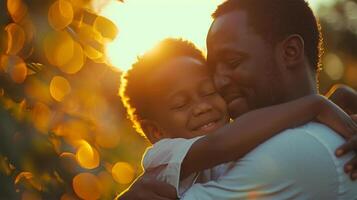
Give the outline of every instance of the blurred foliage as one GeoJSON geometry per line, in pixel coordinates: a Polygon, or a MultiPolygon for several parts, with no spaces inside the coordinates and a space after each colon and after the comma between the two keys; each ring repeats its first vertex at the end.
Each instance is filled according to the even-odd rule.
{"type": "Polygon", "coordinates": [[[111,21],[94,13],[88,0],[59,0],[55,1],[31,0],[1,1],[0,42],[0,183],[0,199],[111,199],[119,192],[126,188],[141,171],[141,155],[148,143],[135,133],[126,119],[124,110],[117,94],[120,72],[108,65],[104,50],[105,45],[116,37],[118,30],[111,21]]]}
{"type": "MultiPolygon", "coordinates": [[[[0,0],[0,15],[0,186],[0,199],[59,199],[63,200],[78,199],[111,199],[130,184],[136,176],[141,173],[141,155],[148,144],[145,140],[135,133],[125,116],[125,112],[117,94],[120,72],[108,64],[104,50],[106,44],[114,39],[120,32],[111,21],[95,13],[91,7],[91,0],[0,0]]],[[[320,7],[319,12],[325,37],[326,49],[320,81],[321,91],[325,92],[334,83],[345,83],[357,89],[357,1],[341,0],[329,7],[320,7]]]]}
{"type": "Polygon", "coordinates": [[[331,6],[322,6],[319,8],[317,13],[319,16],[324,36],[324,41],[325,53],[323,59],[323,70],[320,76],[320,90],[324,93],[335,83],[343,83],[349,85],[357,90],[357,0],[338,0],[331,6]]]}

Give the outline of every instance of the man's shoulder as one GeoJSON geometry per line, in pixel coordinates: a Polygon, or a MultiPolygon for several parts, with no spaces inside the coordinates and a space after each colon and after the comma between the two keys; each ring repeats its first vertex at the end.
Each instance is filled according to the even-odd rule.
{"type": "Polygon", "coordinates": [[[285,154],[296,156],[303,155],[309,152],[319,152],[321,156],[326,155],[333,156],[335,149],[339,146],[344,143],[344,139],[331,129],[328,127],[322,124],[314,122],[310,122],[305,124],[298,127],[287,129],[278,134],[272,138],[266,141],[255,149],[249,154],[258,155],[262,154],[262,156],[271,154],[274,155],[277,153],[280,155],[285,154]]]}
{"type": "MultiPolygon", "coordinates": [[[[323,124],[315,122],[309,122],[305,124],[295,128],[286,130],[281,133],[280,135],[283,136],[287,133],[287,136],[292,135],[297,135],[297,137],[301,137],[305,140],[314,140],[321,144],[322,145],[327,149],[331,149],[335,150],[338,147],[343,144],[345,140],[336,132],[327,126],[323,124]]],[[[279,134],[277,138],[278,139],[279,139],[279,134]]]]}
{"type": "MultiPolygon", "coordinates": [[[[348,181],[348,177],[343,172],[343,166],[346,161],[351,159],[352,155],[348,155],[343,158],[338,159],[334,154],[335,150],[344,142],[344,139],[331,129],[325,125],[313,122],[309,122],[301,126],[285,130],[259,146],[244,157],[229,174],[231,176],[239,176],[242,174],[251,174],[245,181],[254,183],[256,181],[275,186],[283,183],[299,190],[307,194],[316,194],[316,191],[320,191],[323,194],[337,194],[337,186],[343,183],[339,179],[348,181]]],[[[311,198],[314,199],[322,199],[320,198],[311,198]]]]}

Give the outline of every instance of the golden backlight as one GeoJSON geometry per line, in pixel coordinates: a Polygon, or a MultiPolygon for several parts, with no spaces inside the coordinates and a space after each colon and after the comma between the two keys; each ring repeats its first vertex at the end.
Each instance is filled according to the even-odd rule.
{"type": "Polygon", "coordinates": [[[119,32],[115,40],[107,46],[107,54],[110,63],[122,70],[126,70],[130,67],[132,63],[136,61],[137,56],[142,54],[158,42],[167,37],[181,37],[185,39],[193,41],[199,48],[204,49],[206,36],[212,20],[211,15],[217,6],[222,0],[150,0],[127,0],[122,3],[115,0],[111,0],[102,10],[100,14],[108,18],[114,22],[119,29],[119,32]]]}
{"type": "MultiPolygon", "coordinates": [[[[130,68],[131,64],[136,61],[136,58],[161,40],[167,37],[180,37],[192,41],[200,48],[205,50],[205,41],[208,30],[212,21],[211,15],[219,4],[224,0],[126,0],[122,3],[116,0],[112,0],[101,10],[100,15],[109,18],[119,29],[119,33],[115,40],[107,45],[106,52],[110,63],[116,67],[124,71],[130,68]]],[[[320,0],[307,0],[315,11],[317,7],[322,1],[320,0]]],[[[326,2],[331,2],[331,0],[325,0],[326,2]]]]}

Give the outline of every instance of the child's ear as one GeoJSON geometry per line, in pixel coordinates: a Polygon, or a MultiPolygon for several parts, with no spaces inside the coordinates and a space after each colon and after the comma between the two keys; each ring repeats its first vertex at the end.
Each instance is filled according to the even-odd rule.
{"type": "Polygon", "coordinates": [[[144,119],[140,121],[141,126],[145,134],[152,143],[154,143],[162,139],[164,136],[160,128],[157,124],[157,123],[151,120],[144,119]]]}

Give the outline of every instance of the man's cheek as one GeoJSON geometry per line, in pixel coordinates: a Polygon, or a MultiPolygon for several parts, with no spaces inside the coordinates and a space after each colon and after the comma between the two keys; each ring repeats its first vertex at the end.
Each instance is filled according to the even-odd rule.
{"type": "Polygon", "coordinates": [[[250,107],[246,98],[237,98],[228,104],[228,111],[230,115],[232,118],[236,118],[240,116],[245,113],[250,111],[250,107]]]}

